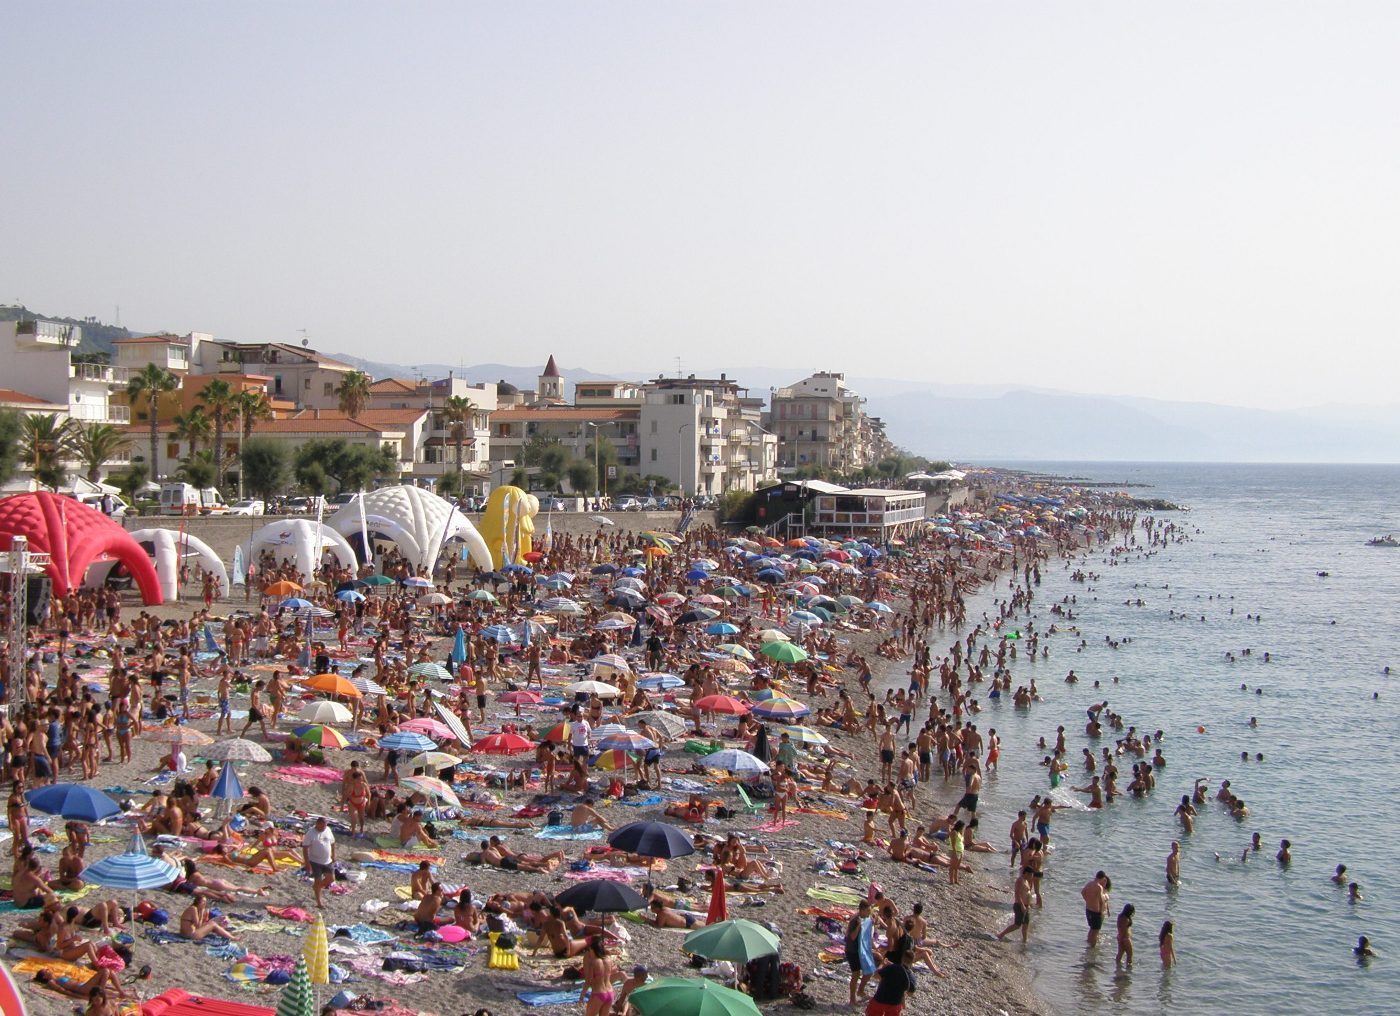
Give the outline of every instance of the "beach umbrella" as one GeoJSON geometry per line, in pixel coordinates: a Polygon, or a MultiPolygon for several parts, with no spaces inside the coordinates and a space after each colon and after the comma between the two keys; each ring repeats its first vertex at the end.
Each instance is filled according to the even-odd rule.
{"type": "Polygon", "coordinates": [[[781,730],[789,735],[790,739],[795,743],[812,746],[819,746],[829,744],[828,739],[819,732],[809,727],[800,725],[783,726],[781,730]]]}
{"type": "Polygon", "coordinates": [[[553,591],[557,591],[568,588],[571,584],[570,581],[554,576],[537,576],[536,583],[543,588],[553,591]]]}
{"type": "Polygon", "coordinates": [[[261,593],[265,596],[286,597],[302,591],[303,587],[297,583],[286,580],[279,580],[264,588],[261,593]]]}
{"type": "Polygon", "coordinates": [[[627,621],[619,619],[606,619],[597,623],[594,627],[595,630],[602,631],[617,631],[633,628],[636,623],[635,619],[627,621]]]}
{"type": "Polygon", "coordinates": [[[769,772],[769,766],[760,759],[750,753],[736,749],[725,749],[699,759],[702,765],[707,768],[718,769],[737,774],[748,774],[769,772]]]}
{"type": "Polygon", "coordinates": [[[577,883],[558,894],[555,901],[561,906],[569,906],[583,912],[627,912],[645,909],[647,904],[645,899],[629,885],[604,879],[594,879],[577,883]]]}
{"type": "Polygon", "coordinates": [[[181,876],[180,868],[149,855],[140,833],[134,835],[126,852],[102,858],[83,870],[83,880],[87,883],[118,890],[136,891],[163,888],[178,880],[181,876]]]}
{"type": "Polygon", "coordinates": [[[450,604],[453,602],[451,597],[441,592],[433,592],[420,596],[416,601],[419,606],[441,606],[450,604]]]}
{"type": "Polygon", "coordinates": [[[500,732],[483,737],[472,745],[472,750],[479,753],[508,755],[525,753],[533,750],[537,745],[523,736],[516,733],[500,732]]]}
{"type": "Polygon", "coordinates": [[[234,761],[267,762],[271,761],[271,755],[263,746],[253,741],[240,738],[233,738],[215,743],[200,750],[200,756],[208,760],[221,761],[234,761]]]}
{"type": "Polygon", "coordinates": [[[323,916],[317,913],[315,920],[307,932],[302,957],[306,962],[309,979],[312,984],[328,984],[330,980],[327,931],[323,916]]]}
{"type": "Polygon", "coordinates": [[[710,902],[707,910],[706,925],[713,925],[728,920],[728,914],[726,880],[722,872],[717,872],[712,881],[710,902]]]}
{"type": "Polygon", "coordinates": [[[738,634],[741,630],[738,626],[728,622],[715,622],[707,625],[703,630],[706,634],[718,636],[730,636],[738,634]]]}
{"type": "Polygon", "coordinates": [[[345,737],[332,727],[321,724],[308,724],[293,728],[292,733],[298,739],[309,744],[327,748],[345,748],[349,743],[345,737]]]}
{"type": "Polygon", "coordinates": [[[427,717],[419,717],[404,722],[399,725],[401,731],[407,731],[427,736],[439,741],[448,739],[453,736],[453,731],[441,721],[427,717]]]}
{"type": "Polygon", "coordinates": [[[696,709],[705,712],[732,715],[742,715],[748,713],[751,708],[749,704],[730,696],[724,695],[710,695],[697,700],[693,704],[696,709]]]}
{"type": "Polygon", "coordinates": [[[462,745],[469,746],[471,742],[471,736],[462,722],[461,718],[442,703],[434,701],[433,707],[439,718],[452,732],[454,738],[462,745]]]}
{"type": "Polygon", "coordinates": [[[590,520],[595,522],[603,526],[615,526],[615,522],[613,520],[601,515],[589,515],[590,520]]]}
{"type": "Polygon", "coordinates": [[[222,800],[230,801],[242,799],[245,795],[244,789],[238,777],[235,767],[230,763],[226,763],[222,766],[219,778],[209,796],[222,800]]]}
{"type": "Polygon", "coordinates": [[[275,1016],[316,1016],[317,1006],[305,955],[298,957],[291,979],[284,987],[276,1009],[275,1016]]]}
{"type": "Polygon", "coordinates": [[[716,651],[723,653],[735,658],[750,661],[754,659],[752,652],[742,645],[735,643],[727,643],[716,646],[716,651]]]}
{"type": "MultiPolygon", "coordinates": [[[[729,960],[739,964],[764,956],[775,955],[780,951],[780,939],[763,926],[748,920],[720,920],[687,934],[682,945],[684,951],[713,960],[729,960]]],[[[717,883],[723,879],[715,878],[717,883]]]]}
{"type": "Polygon", "coordinates": [[[415,756],[409,762],[410,767],[416,768],[421,767],[427,770],[437,771],[449,767],[454,767],[463,760],[459,757],[442,751],[428,751],[415,756]]]}
{"type": "Polygon", "coordinates": [[[639,591],[628,588],[616,590],[614,594],[607,602],[612,605],[633,609],[643,606],[648,602],[645,595],[639,591]]]}
{"type": "Polygon", "coordinates": [[[662,977],[637,989],[628,998],[641,1016],[760,1016],[760,1011],[750,996],[705,978],[662,977]]]}
{"type": "Polygon", "coordinates": [[[338,591],[335,595],[337,600],[344,602],[349,602],[353,603],[365,600],[364,594],[355,589],[345,589],[338,591]]]}
{"type": "Polygon", "coordinates": [[[305,704],[298,714],[300,718],[310,723],[321,724],[337,724],[350,722],[352,718],[352,712],[342,704],[326,700],[318,700],[305,704]]]}
{"type": "Polygon", "coordinates": [[[590,680],[584,680],[569,685],[564,689],[568,692],[576,695],[581,694],[596,695],[602,698],[608,698],[620,696],[622,692],[615,686],[602,682],[590,680]]]}
{"type": "Polygon", "coordinates": [[[752,670],[745,661],[733,656],[722,656],[713,660],[710,666],[716,670],[738,674],[751,674],[752,670]]]}
{"type": "Polygon", "coordinates": [[[787,722],[809,715],[812,711],[807,705],[791,698],[774,697],[754,707],[753,713],[765,719],[777,720],[787,722]]]}
{"type": "Polygon", "coordinates": [[[558,744],[564,744],[569,738],[571,726],[566,720],[557,724],[546,731],[540,737],[541,742],[553,741],[558,744]]]}
{"type": "Polygon", "coordinates": [[[0,963],[0,1012],[12,1016],[27,1016],[27,1008],[17,986],[6,968],[0,963]]]}
{"type": "Polygon", "coordinates": [[[372,679],[363,677],[352,677],[350,680],[351,684],[360,692],[362,696],[368,696],[387,695],[388,691],[372,679]]]}
{"type": "Polygon", "coordinates": [[[808,659],[808,653],[800,647],[789,642],[775,641],[766,641],[759,651],[764,655],[780,663],[789,664],[799,663],[808,659]]]}
{"type": "Polygon", "coordinates": [[[497,701],[508,704],[523,705],[530,705],[539,704],[542,700],[540,693],[533,691],[516,689],[518,690],[508,691],[497,696],[497,701]]]}
{"type": "Polygon", "coordinates": [[[819,625],[830,618],[825,619],[813,610],[795,610],[789,616],[790,620],[799,622],[809,625],[819,625]]]}
{"type": "Polygon", "coordinates": [[[81,822],[96,822],[120,813],[121,809],[117,802],[106,794],[93,788],[76,784],[55,784],[26,792],[25,797],[30,807],[43,813],[81,822]]]}
{"type": "Polygon", "coordinates": [[[485,589],[477,589],[468,594],[468,599],[476,602],[497,603],[498,599],[493,593],[485,589]]]}
{"type": "MultiPolygon", "coordinates": [[[[694,597],[690,601],[693,605],[713,607],[721,607],[725,605],[725,601],[718,596],[713,594],[706,594],[694,597]]],[[[728,586],[722,588],[733,588],[728,586]]]]}
{"type": "Polygon", "coordinates": [[[403,581],[404,587],[413,588],[431,589],[433,585],[432,581],[427,578],[419,576],[413,576],[403,581]]]}
{"type": "Polygon", "coordinates": [[[628,752],[621,750],[606,750],[598,753],[590,760],[590,765],[595,768],[607,771],[624,771],[630,759],[628,752]]]}
{"type": "Polygon", "coordinates": [[[482,628],[479,633],[482,638],[501,644],[509,644],[518,640],[515,631],[510,626],[502,624],[492,624],[482,628]]]}
{"type": "Polygon", "coordinates": [[[162,726],[146,731],[143,736],[148,740],[159,743],[172,744],[183,746],[192,746],[207,745],[213,743],[213,738],[191,727],[185,726],[162,726]]]}
{"type": "Polygon", "coordinates": [[[448,669],[440,664],[429,662],[421,662],[408,668],[408,673],[415,676],[448,681],[452,680],[453,675],[448,669]]]}
{"type": "Polygon", "coordinates": [[[588,661],[590,672],[595,674],[602,672],[631,673],[631,664],[623,656],[613,653],[608,653],[594,657],[588,661]]]}
{"type": "Polygon", "coordinates": [[[623,826],[609,834],[608,841],[613,848],[647,857],[662,858],[675,858],[690,855],[696,851],[690,834],[668,823],[656,821],[637,821],[623,826]]]}
{"type": "Polygon", "coordinates": [[[644,723],[660,731],[665,737],[672,738],[677,737],[685,733],[688,727],[685,721],[673,714],[657,710],[648,710],[625,717],[623,722],[630,727],[638,727],[644,723]]]}
{"type": "Polygon", "coordinates": [[[439,799],[453,807],[461,807],[461,802],[451,787],[444,781],[435,777],[419,776],[415,775],[401,778],[398,785],[411,793],[420,792],[432,798],[439,799]]]}
{"type": "Polygon", "coordinates": [[[361,698],[360,692],[349,679],[333,673],[321,673],[300,680],[305,687],[330,695],[338,695],[353,698],[361,698]]]}
{"type": "Polygon", "coordinates": [[[684,577],[687,582],[696,583],[702,582],[708,580],[709,576],[705,570],[694,568],[686,572],[684,577]]]}
{"type": "Polygon", "coordinates": [[[684,686],[684,680],[675,675],[659,672],[649,672],[641,675],[636,683],[638,687],[647,690],[665,690],[684,686]]]}
{"type": "Polygon", "coordinates": [[[583,608],[574,600],[563,597],[553,597],[542,602],[541,607],[547,613],[562,615],[575,615],[583,613],[583,608]]]}
{"type": "Polygon", "coordinates": [[[635,752],[646,751],[657,747],[655,742],[639,734],[622,728],[621,732],[611,732],[599,738],[598,746],[603,749],[617,749],[635,752]]]}
{"type": "Polygon", "coordinates": [[[386,750],[392,750],[416,753],[436,749],[435,742],[423,734],[402,730],[386,736],[379,741],[379,748],[386,750]]]}
{"type": "Polygon", "coordinates": [[[381,587],[395,584],[394,580],[386,575],[378,574],[373,574],[362,580],[367,586],[374,587],[381,587]]]}

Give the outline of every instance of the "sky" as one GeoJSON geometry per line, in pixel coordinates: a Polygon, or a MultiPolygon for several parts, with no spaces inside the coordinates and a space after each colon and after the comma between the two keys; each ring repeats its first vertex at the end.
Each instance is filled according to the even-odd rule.
{"type": "Polygon", "coordinates": [[[565,364],[604,372],[766,366],[956,383],[1001,383],[1268,407],[1397,402],[1391,340],[1400,324],[1400,129],[1400,5],[1344,2],[652,3],[78,3],[20,0],[7,6],[0,114],[7,128],[0,197],[0,302],[127,324],[249,341],[310,339],[313,347],[403,363],[536,363],[550,350],[565,364]]]}

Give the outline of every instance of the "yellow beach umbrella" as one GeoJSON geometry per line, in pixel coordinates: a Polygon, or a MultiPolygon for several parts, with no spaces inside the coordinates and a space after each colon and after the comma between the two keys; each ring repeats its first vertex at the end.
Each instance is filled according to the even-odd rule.
{"type": "Polygon", "coordinates": [[[303,951],[312,984],[328,984],[330,979],[329,970],[327,930],[322,916],[318,914],[307,934],[303,951]]]}

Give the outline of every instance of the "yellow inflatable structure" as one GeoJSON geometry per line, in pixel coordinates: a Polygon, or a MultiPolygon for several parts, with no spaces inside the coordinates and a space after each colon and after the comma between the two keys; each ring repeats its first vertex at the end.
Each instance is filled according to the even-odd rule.
{"type": "Polygon", "coordinates": [[[496,570],[508,564],[525,564],[525,555],[533,549],[534,517],[539,511],[539,501],[535,496],[513,486],[496,487],[490,494],[477,529],[486,543],[496,570]]]}

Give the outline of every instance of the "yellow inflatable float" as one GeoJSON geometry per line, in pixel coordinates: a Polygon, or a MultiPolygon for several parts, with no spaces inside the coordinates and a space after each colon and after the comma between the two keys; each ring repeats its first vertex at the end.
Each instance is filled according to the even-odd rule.
{"type": "Polygon", "coordinates": [[[533,550],[534,517],[539,511],[539,501],[535,496],[513,486],[495,488],[490,494],[477,529],[485,541],[495,568],[499,569],[506,564],[525,564],[525,555],[533,550]]]}

